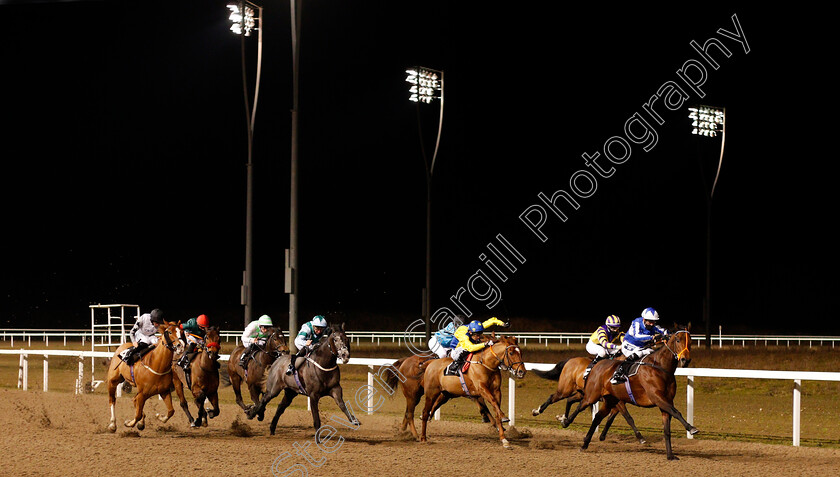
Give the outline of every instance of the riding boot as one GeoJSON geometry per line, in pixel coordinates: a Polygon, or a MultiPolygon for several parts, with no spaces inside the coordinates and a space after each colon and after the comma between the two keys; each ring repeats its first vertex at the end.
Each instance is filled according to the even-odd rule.
{"type": "Polygon", "coordinates": [[[254,345],[249,345],[243,352],[238,363],[241,368],[247,369],[247,362],[252,352],[252,346],[254,345]]]}
{"type": "Polygon", "coordinates": [[[293,355],[290,356],[290,362],[288,367],[286,371],[285,372],[286,375],[292,375],[295,371],[295,364],[296,360],[303,352],[303,350],[299,350],[297,354],[293,355]]]}
{"type": "Polygon", "coordinates": [[[463,366],[465,359],[467,353],[462,352],[458,357],[453,359],[453,363],[450,364],[449,372],[453,374],[458,374],[458,370],[463,366]]]}
{"type": "Polygon", "coordinates": [[[180,359],[177,364],[186,371],[189,366],[192,357],[195,350],[196,344],[194,343],[190,343],[180,359]]]}
{"type": "Polygon", "coordinates": [[[630,365],[631,361],[629,359],[620,363],[610,381],[611,384],[618,384],[623,383],[627,379],[626,375],[627,369],[630,365]]]}

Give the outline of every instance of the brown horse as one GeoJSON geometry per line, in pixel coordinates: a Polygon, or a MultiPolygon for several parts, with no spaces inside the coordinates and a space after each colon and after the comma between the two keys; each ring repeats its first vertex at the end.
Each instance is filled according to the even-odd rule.
{"type": "Polygon", "coordinates": [[[585,437],[581,450],[585,450],[589,444],[595,429],[604,417],[611,412],[619,402],[630,403],[642,407],[657,407],[661,410],[667,460],[679,459],[672,453],[670,424],[672,417],[677,419],[691,435],[696,434],[698,430],[684,419],[672,402],[676,393],[676,381],[674,375],[677,366],[686,367],[690,362],[691,336],[689,332],[690,325],[674,332],[665,344],[640,362],[636,374],[628,377],[626,382],[615,385],[609,382],[619,362],[612,360],[605,360],[598,363],[593,367],[586,384],[583,398],[568,420],[572,423],[579,412],[603,398],[605,406],[595,414],[589,430],[585,437]]]}
{"type": "MultiPolygon", "coordinates": [[[[384,366],[384,368],[393,368],[401,374],[389,372],[385,381],[392,391],[401,384],[406,403],[406,407],[403,420],[399,431],[405,431],[407,426],[415,438],[419,437],[414,421],[415,410],[424,392],[421,381],[422,373],[421,366],[425,366],[429,360],[439,358],[432,356],[413,355],[398,360],[390,365],[384,366]]],[[[490,422],[495,428],[496,424],[483,398],[478,397],[476,401],[481,415],[484,422],[490,422]]],[[[384,369],[380,368],[379,376],[383,374],[384,369]]]]}
{"type": "Polygon", "coordinates": [[[452,361],[451,357],[429,361],[423,366],[422,385],[426,393],[425,404],[422,416],[422,427],[420,441],[425,443],[427,423],[431,415],[452,397],[469,397],[473,399],[480,397],[492,405],[496,415],[495,423],[501,442],[506,449],[511,447],[505,436],[503,424],[504,414],[500,408],[501,398],[501,370],[508,370],[515,379],[523,379],[526,371],[516,339],[513,335],[496,338],[495,334],[491,337],[495,344],[475,353],[470,367],[464,375],[464,385],[462,386],[459,376],[444,376],[445,370],[452,361]]]}
{"type": "MultiPolygon", "coordinates": [[[[231,354],[227,365],[227,369],[232,387],[234,391],[237,404],[246,412],[252,408],[260,401],[262,394],[261,383],[265,370],[282,354],[288,354],[289,349],[281,328],[277,327],[270,330],[265,346],[259,349],[247,363],[247,369],[243,369],[238,363],[242,354],[245,350],[244,346],[238,345],[231,354]],[[240,390],[243,380],[246,384],[253,404],[245,406],[240,390]]],[[[258,416],[259,422],[265,418],[262,411],[258,416]]]]}
{"type": "Polygon", "coordinates": [[[173,364],[173,382],[181,407],[188,418],[191,427],[208,426],[208,417],[213,418],[220,414],[218,399],[219,377],[219,367],[218,363],[220,344],[220,334],[217,326],[212,326],[207,329],[203,344],[196,348],[198,352],[190,364],[191,376],[191,389],[198,412],[198,419],[193,419],[188,407],[184,391],[183,372],[177,364],[173,364]],[[214,409],[207,411],[204,407],[205,399],[209,400],[214,409]]]}
{"type": "MultiPolygon", "coordinates": [[[[556,416],[557,420],[564,424],[568,421],[572,405],[579,402],[583,398],[585,381],[583,376],[585,371],[592,359],[584,357],[579,357],[560,362],[551,370],[547,371],[533,370],[534,374],[545,379],[558,380],[557,388],[540,407],[532,410],[532,416],[538,416],[550,405],[561,400],[566,399],[565,413],[561,416],[556,416]]],[[[619,402],[610,414],[598,440],[605,440],[607,433],[615,418],[619,413],[623,416],[633,431],[638,441],[643,444],[646,442],[637,428],[624,403],[619,402]]],[[[624,358],[622,354],[621,361],[624,358]]]]}
{"type": "Polygon", "coordinates": [[[129,366],[119,356],[121,352],[131,346],[131,343],[125,343],[118,347],[111,359],[106,380],[108,385],[109,403],[111,416],[108,428],[112,433],[116,431],[115,405],[116,397],[116,387],[126,380],[136,388],[137,393],[134,399],[135,409],[135,418],[124,423],[127,428],[136,426],[139,431],[145,429],[145,415],[142,410],[147,399],[156,394],[161,395],[168,410],[166,417],[157,416],[160,421],[166,423],[174,413],[170,391],[172,383],[172,362],[175,349],[182,347],[179,337],[180,322],[165,322],[158,326],[158,330],[161,334],[163,343],[157,343],[152,351],[148,353],[133,365],[129,366]]]}

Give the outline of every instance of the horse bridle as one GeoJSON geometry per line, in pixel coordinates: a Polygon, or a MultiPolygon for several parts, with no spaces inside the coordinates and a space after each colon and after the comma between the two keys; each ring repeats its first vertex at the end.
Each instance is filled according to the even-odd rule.
{"type": "Polygon", "coordinates": [[[174,352],[176,351],[176,347],[174,344],[175,341],[171,340],[169,336],[169,331],[168,333],[169,326],[175,326],[173,325],[167,325],[167,329],[166,332],[162,333],[163,335],[164,340],[166,348],[174,352]]]}
{"type": "Polygon", "coordinates": [[[493,349],[493,346],[487,346],[493,355],[499,363],[499,368],[505,371],[509,371],[512,375],[514,372],[512,368],[518,364],[525,364],[521,361],[516,362],[512,362],[510,358],[510,348],[515,348],[519,349],[517,345],[507,345],[501,358],[498,355],[493,349]],[[507,365],[503,362],[507,359],[511,363],[507,365]]]}
{"type": "MultiPolygon", "coordinates": [[[[682,358],[683,354],[689,351],[687,345],[678,353],[675,352],[669,347],[667,341],[666,343],[665,341],[664,346],[670,352],[671,352],[674,357],[674,358],[678,360],[682,358]]],[[[673,333],[674,337],[675,336],[680,333],[684,333],[688,334],[688,330],[679,330],[673,333]]]]}

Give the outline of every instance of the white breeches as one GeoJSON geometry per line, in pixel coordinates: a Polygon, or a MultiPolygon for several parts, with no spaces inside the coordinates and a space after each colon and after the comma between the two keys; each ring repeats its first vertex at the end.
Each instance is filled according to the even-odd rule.
{"type": "Polygon", "coordinates": [[[611,356],[617,354],[621,350],[618,348],[611,350],[605,348],[599,344],[596,343],[589,340],[586,345],[586,351],[590,354],[602,358],[606,356],[611,356]]]}
{"type": "Polygon", "coordinates": [[[437,340],[435,336],[432,336],[428,343],[429,349],[436,354],[439,358],[443,358],[447,355],[450,350],[450,348],[442,346],[437,340]]]}
{"type": "Polygon", "coordinates": [[[648,355],[654,352],[655,350],[651,348],[641,348],[629,343],[630,342],[625,341],[622,346],[621,351],[626,357],[630,358],[634,356],[640,358],[648,355]]]}

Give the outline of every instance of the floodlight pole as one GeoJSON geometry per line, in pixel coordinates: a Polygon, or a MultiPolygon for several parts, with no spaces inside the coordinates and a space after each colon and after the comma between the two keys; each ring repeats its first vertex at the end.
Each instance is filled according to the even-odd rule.
{"type": "Polygon", "coordinates": [[[424,162],[426,173],[426,251],[425,261],[426,263],[425,280],[425,287],[423,291],[422,313],[424,318],[425,328],[425,338],[427,343],[431,338],[431,322],[430,317],[432,312],[431,307],[431,234],[432,180],[435,161],[438,153],[442,128],[442,124],[444,108],[444,72],[435,70],[424,69],[428,71],[434,71],[440,74],[440,103],[438,128],[435,146],[431,161],[429,162],[425,149],[421,124],[420,105],[420,101],[416,101],[416,108],[421,150],[424,162]]]}
{"type": "MultiPolygon", "coordinates": [[[[290,242],[287,256],[286,273],[286,291],[289,295],[289,337],[295,336],[298,328],[298,237],[298,132],[299,69],[300,33],[302,2],[298,0],[290,0],[293,72],[293,106],[291,112],[291,153],[290,216],[290,242]]],[[[292,352],[297,351],[292,340],[288,344],[292,352]]]]}
{"type": "Polygon", "coordinates": [[[241,303],[244,307],[244,325],[247,326],[252,320],[252,304],[253,288],[252,284],[253,272],[253,194],[253,139],[255,118],[259,91],[262,58],[263,8],[250,2],[239,2],[240,10],[245,4],[257,8],[259,24],[257,28],[258,34],[257,67],[253,106],[249,103],[246,61],[245,56],[245,35],[240,30],[243,91],[246,117],[247,135],[246,193],[246,224],[245,269],[243,273],[243,283],[241,287],[241,303]]]}
{"type": "Polygon", "coordinates": [[[708,195],[705,195],[706,209],[706,228],[705,273],[705,288],[702,313],[705,324],[705,348],[711,349],[711,334],[712,330],[711,326],[710,307],[710,294],[711,250],[711,222],[713,198],[721,169],[725,145],[726,121],[726,108],[719,108],[723,114],[723,119],[721,131],[721,144],[718,165],[714,180],[708,195]]]}

